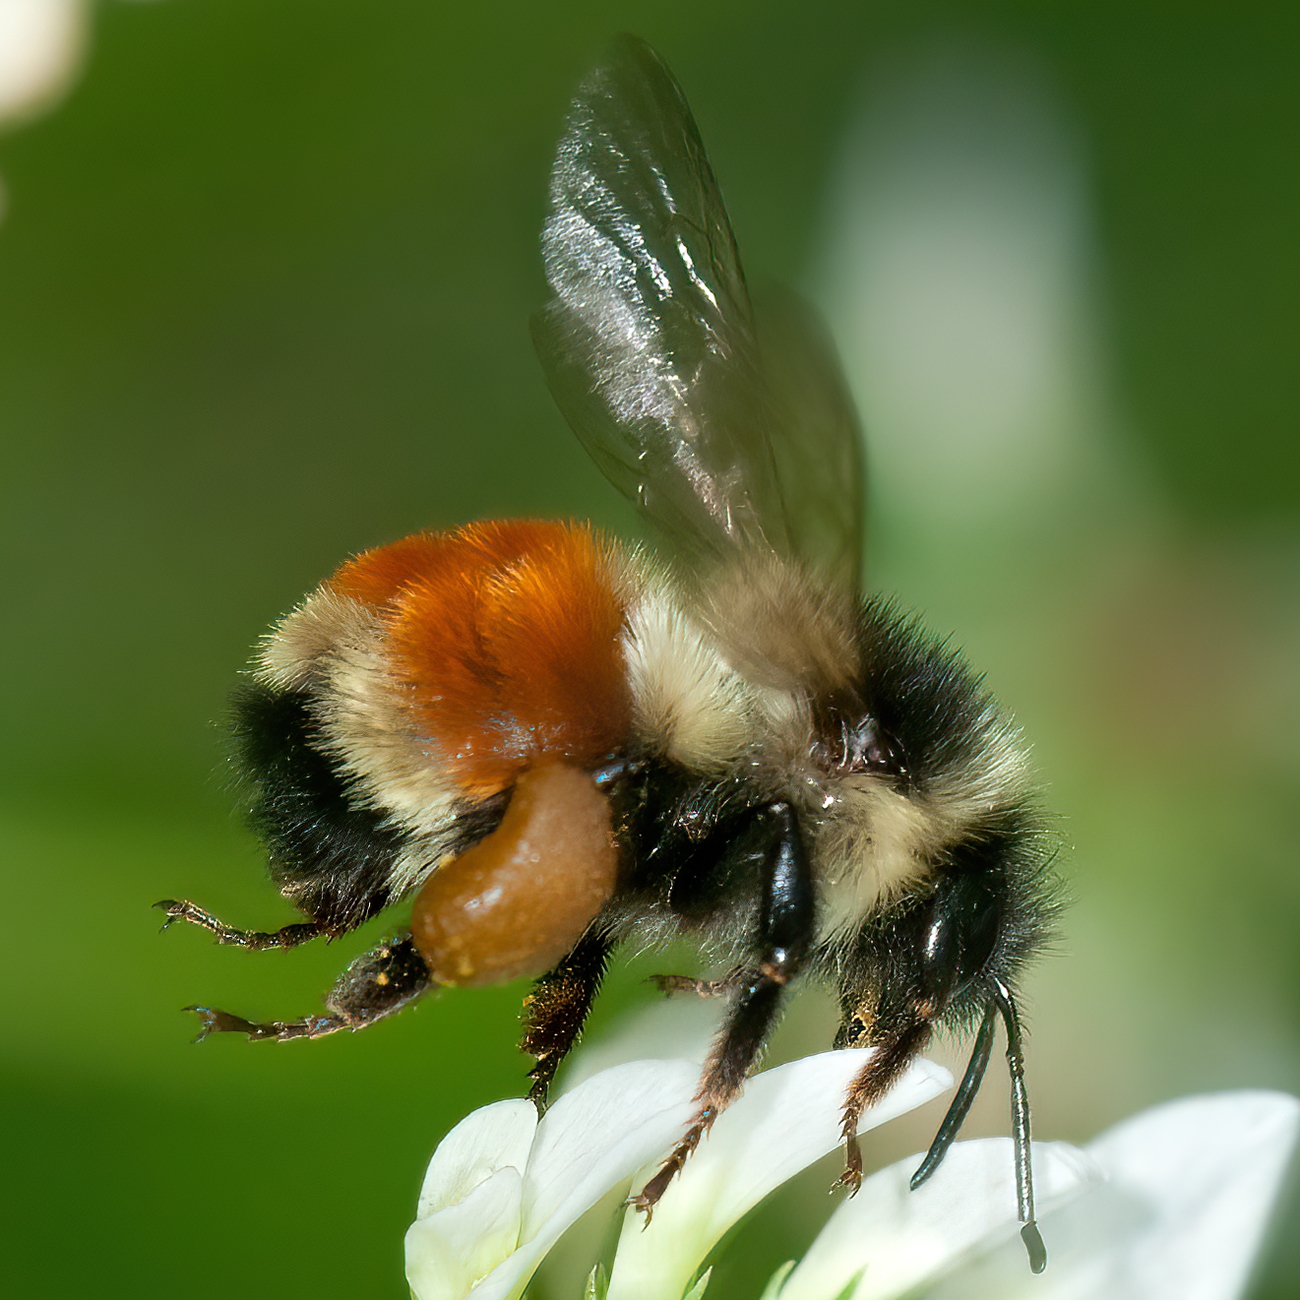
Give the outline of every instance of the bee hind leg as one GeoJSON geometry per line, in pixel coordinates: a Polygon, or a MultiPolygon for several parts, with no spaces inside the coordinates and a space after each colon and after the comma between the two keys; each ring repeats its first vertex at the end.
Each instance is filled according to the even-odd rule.
{"type": "Polygon", "coordinates": [[[272,932],[240,930],[230,926],[188,900],[165,899],[153,905],[166,914],[162,929],[166,930],[177,921],[183,921],[207,930],[215,936],[218,944],[243,947],[253,951],[292,948],[329,933],[325,927],[315,922],[291,924],[272,932]]]}
{"type": "Polygon", "coordinates": [[[432,983],[427,964],[409,937],[387,940],[351,963],[325,999],[326,1014],[285,1022],[253,1022],[221,1010],[198,1006],[186,1008],[200,1016],[200,1030],[196,1042],[214,1033],[244,1033],[252,1040],[288,1041],[299,1038],[318,1038],[344,1029],[356,1031],[403,1008],[426,991],[432,983]]]}
{"type": "Polygon", "coordinates": [[[532,1081],[528,1096],[541,1111],[545,1111],[550,1086],[560,1064],[579,1037],[601,982],[613,944],[608,937],[597,931],[584,936],[556,967],[538,980],[524,1003],[524,1030],[520,1050],[538,1059],[529,1074],[532,1081]]]}

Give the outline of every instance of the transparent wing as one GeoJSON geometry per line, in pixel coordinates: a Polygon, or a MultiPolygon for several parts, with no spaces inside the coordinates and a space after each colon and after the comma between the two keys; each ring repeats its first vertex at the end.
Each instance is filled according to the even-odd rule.
{"type": "Polygon", "coordinates": [[[776,411],[771,438],[790,542],[795,553],[825,575],[855,590],[860,584],[865,500],[865,477],[862,433],[855,407],[832,340],[812,306],[788,290],[768,288],[758,301],[759,336],[768,384],[776,411]]]}
{"type": "Polygon", "coordinates": [[[572,106],[551,178],[551,210],[542,233],[545,268],[555,296],[534,321],[534,339],[553,395],[569,423],[602,472],[675,544],[699,553],[755,544],[804,559],[845,577],[856,572],[861,491],[858,478],[840,473],[858,454],[843,441],[858,434],[842,389],[808,392],[837,371],[804,316],[782,310],[772,333],[772,352],[782,363],[767,371],[735,240],[696,126],[680,89],[660,57],[645,42],[623,36],[608,60],[584,81],[572,106]],[[829,452],[836,468],[801,463],[829,452]]]}

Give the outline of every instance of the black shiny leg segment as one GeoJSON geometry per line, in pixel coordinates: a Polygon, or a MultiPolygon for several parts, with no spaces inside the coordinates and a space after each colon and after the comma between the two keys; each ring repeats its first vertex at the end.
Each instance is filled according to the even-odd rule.
{"type": "Polygon", "coordinates": [[[427,965],[409,936],[385,941],[350,964],[326,998],[326,1014],[285,1022],[253,1022],[221,1010],[198,1006],[186,1008],[200,1016],[200,1031],[195,1041],[201,1041],[213,1033],[244,1033],[252,1040],[288,1041],[300,1038],[318,1038],[344,1029],[359,1030],[401,1009],[426,991],[432,984],[427,965]]]}
{"type": "Polygon", "coordinates": [[[762,852],[763,893],[754,948],[760,955],[758,967],[733,976],[734,999],[706,1063],[696,1099],[699,1109],[681,1141],[631,1204],[648,1215],[716,1119],[740,1091],[775,1022],[786,985],[801,967],[815,936],[814,895],[811,874],[795,812],[788,803],[779,802],[757,810],[743,836],[749,852],[762,852]]]}
{"type": "Polygon", "coordinates": [[[166,914],[162,929],[166,930],[177,921],[183,921],[207,930],[213,934],[219,944],[243,947],[253,951],[293,948],[328,933],[324,927],[314,922],[287,925],[274,932],[264,932],[240,930],[228,925],[190,901],[165,899],[153,905],[166,914]]]}
{"type": "Polygon", "coordinates": [[[524,1031],[519,1050],[538,1058],[529,1076],[533,1080],[528,1096],[540,1110],[545,1111],[550,1086],[558,1068],[579,1037],[602,980],[613,944],[609,937],[601,933],[589,932],[556,967],[538,980],[524,1003],[524,1031]]]}

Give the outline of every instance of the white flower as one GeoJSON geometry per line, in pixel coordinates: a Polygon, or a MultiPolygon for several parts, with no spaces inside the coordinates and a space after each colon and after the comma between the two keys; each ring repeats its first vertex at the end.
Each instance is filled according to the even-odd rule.
{"type": "Polygon", "coordinates": [[[1051,1260],[1041,1277],[1030,1274],[1017,1235],[1011,1143],[1006,1138],[958,1143],[931,1181],[912,1193],[907,1186],[920,1157],[911,1157],[868,1178],[857,1197],[843,1204],[778,1291],[779,1300],[877,1300],[904,1295],[932,1300],[1015,1299],[1032,1295],[1035,1300],[1230,1300],[1242,1294],[1296,1141],[1300,1102],[1284,1094],[1252,1091],[1188,1098],[1149,1109],[1102,1135],[1082,1151],[1063,1143],[1034,1143],[1035,1182],[1039,1195],[1039,1223],[1051,1260]]]}
{"type": "MultiPolygon", "coordinates": [[[[476,1111],[449,1133],[433,1155],[406,1243],[407,1276],[417,1300],[517,1300],[545,1254],[571,1224],[609,1190],[637,1176],[644,1183],[686,1127],[694,1113],[700,1062],[651,1060],[626,1063],[596,1074],[559,1098],[539,1123],[528,1101],[503,1101],[476,1111]]],[[[616,1260],[610,1295],[681,1298],[708,1250],[731,1224],[771,1190],[837,1144],[839,1104],[845,1087],[871,1053],[858,1049],[811,1057],[757,1076],[718,1122],[659,1205],[647,1230],[642,1216],[632,1216],[616,1260]]],[[[945,1070],[917,1061],[885,1100],[863,1116],[861,1132],[922,1103],[951,1084],[945,1070]]]]}
{"type": "MultiPolygon", "coordinates": [[[[708,1252],[734,1223],[779,1185],[840,1144],[840,1111],[847,1086],[871,1055],[870,1048],[823,1053],[771,1069],[750,1080],[742,1097],[725,1111],[659,1203],[649,1224],[633,1209],[627,1210],[609,1283],[608,1300],[680,1300],[708,1252]]],[[[916,1060],[882,1102],[865,1113],[858,1129],[862,1133],[926,1102],[952,1085],[947,1071],[928,1061],[916,1060]]],[[[653,1162],[633,1182],[638,1187],[657,1171],[653,1162]]]]}
{"type": "Polygon", "coordinates": [[[689,1121],[699,1066],[688,1061],[656,1060],[629,1063],[601,1073],[559,1099],[539,1122],[533,1104],[524,1100],[500,1102],[474,1112],[449,1133],[434,1153],[422,1188],[416,1220],[406,1235],[407,1276],[416,1300],[458,1300],[473,1291],[476,1300],[510,1300],[521,1295],[537,1265],[566,1228],[603,1195],[655,1155],[668,1149],[689,1121]]]}
{"type": "MultiPolygon", "coordinates": [[[[1046,1274],[1032,1275],[1019,1239],[1012,1143],[1001,1138],[955,1144],[933,1178],[913,1193],[908,1184],[922,1157],[912,1156],[869,1177],[856,1197],[843,1202],[798,1265],[788,1264],[770,1283],[763,1300],[1085,1300],[1236,1300],[1245,1286],[1300,1129],[1300,1101],[1281,1093],[1236,1092],[1171,1102],[1124,1122],[1081,1150],[1064,1143],[1035,1143],[1033,1153],[1040,1226],[1051,1258],[1046,1274]]],[[[559,1099],[540,1123],[527,1101],[502,1102],[473,1113],[447,1136],[433,1157],[407,1244],[407,1272],[416,1300],[518,1300],[543,1257],[564,1231],[613,1187],[641,1185],[657,1168],[693,1113],[700,1062],[653,1060],[622,1063],[588,1078],[559,1099]]],[[[627,1209],[608,1284],[594,1275],[588,1294],[613,1300],[699,1300],[709,1286],[699,1267],[729,1227],[777,1186],[839,1143],[838,1120],[844,1088],[870,1053],[845,1050],[817,1055],[759,1074],[716,1123],[649,1220],[627,1209]]],[[[863,1118],[862,1132],[933,1097],[951,1083],[944,1070],[918,1060],[886,1099],[863,1118]]]]}

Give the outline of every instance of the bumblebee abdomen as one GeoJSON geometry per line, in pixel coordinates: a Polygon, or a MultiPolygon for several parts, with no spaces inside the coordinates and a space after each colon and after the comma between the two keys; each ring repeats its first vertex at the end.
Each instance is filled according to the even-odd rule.
{"type": "Polygon", "coordinates": [[[421,809],[438,802],[438,790],[456,801],[476,801],[505,791],[521,771],[542,757],[593,768],[625,746],[632,720],[622,642],[626,614],[617,553],[587,526],[549,521],[492,521],[448,532],[417,534],[353,558],[278,627],[262,651],[259,676],[272,685],[310,690],[327,747],[376,803],[418,823],[421,809]]]}
{"type": "Polygon", "coordinates": [[[347,930],[376,914],[390,901],[389,885],[404,839],[376,810],[355,804],[334,765],[314,746],[315,728],[308,697],[300,692],[276,691],[263,685],[250,685],[237,692],[232,702],[232,724],[240,763],[251,788],[251,822],[267,845],[272,871],[284,894],[328,930],[347,930]]]}
{"type": "Polygon", "coordinates": [[[543,762],[592,771],[628,747],[633,715],[623,644],[627,617],[625,564],[617,551],[585,525],[543,521],[499,521],[473,524],[451,532],[417,534],[352,558],[271,633],[258,656],[255,685],[235,707],[243,764],[256,790],[254,821],[272,849],[273,869],[285,890],[317,919],[368,915],[407,892],[495,828],[519,775],[543,762]],[[365,851],[349,873],[333,861],[338,836],[323,833],[336,823],[350,833],[364,830],[365,851]],[[275,723],[287,708],[296,724],[288,737],[275,723]]]}
{"type": "Polygon", "coordinates": [[[523,768],[545,756],[593,768],[624,744],[630,724],[630,704],[621,647],[625,612],[611,552],[589,527],[546,521],[503,521],[474,524],[450,533],[421,534],[364,554],[343,567],[327,585],[332,591],[381,609],[386,631],[383,647],[389,672],[404,690],[415,722],[450,775],[469,797],[487,796],[506,788],[523,768]]]}

